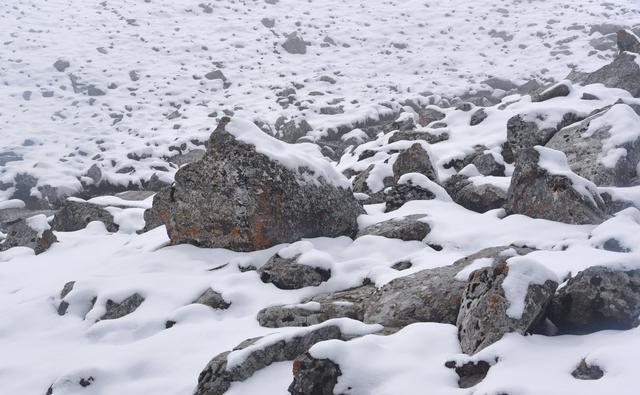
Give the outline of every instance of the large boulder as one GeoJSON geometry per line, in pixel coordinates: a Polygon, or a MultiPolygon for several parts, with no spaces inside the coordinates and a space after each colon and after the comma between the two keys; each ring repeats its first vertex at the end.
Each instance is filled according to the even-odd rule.
{"type": "Polygon", "coordinates": [[[618,270],[600,266],[587,268],[570,279],[566,285],[559,289],[549,308],[549,317],[552,321],[562,332],[582,334],[608,329],[622,330],[636,327],[640,322],[640,270],[618,270]]]}
{"type": "Polygon", "coordinates": [[[326,281],[331,277],[331,271],[328,269],[303,264],[298,262],[301,255],[289,256],[284,257],[277,253],[261,267],[257,271],[261,280],[265,283],[270,283],[281,289],[290,290],[313,286],[317,286],[326,281]]]}
{"type": "Polygon", "coordinates": [[[618,88],[626,90],[634,97],[640,97],[640,71],[639,54],[630,52],[623,52],[614,59],[614,61],[591,73],[573,73],[574,82],[578,82],[584,85],[599,83],[611,88],[618,88]]]}
{"type": "Polygon", "coordinates": [[[166,226],[172,244],[188,243],[205,247],[226,248],[238,251],[251,251],[310,237],[352,235],[357,231],[357,217],[364,212],[350,189],[349,181],[320,155],[317,146],[310,144],[287,144],[267,135],[252,123],[224,117],[210,138],[207,154],[200,160],[180,168],[176,174],[174,184],[155,195],[152,210],[157,214],[148,214],[145,218],[160,217],[166,226]]]}
{"type": "Polygon", "coordinates": [[[25,247],[32,248],[37,255],[49,249],[51,245],[58,240],[51,230],[50,226],[47,222],[45,215],[41,214],[24,219],[20,219],[13,223],[8,225],[7,234],[5,239],[0,241],[0,252],[15,247],[25,247]]]}
{"type": "Polygon", "coordinates": [[[102,221],[109,232],[117,232],[119,227],[114,221],[113,215],[107,211],[104,207],[90,203],[71,200],[67,200],[59,211],[55,215],[52,224],[53,230],[67,232],[80,230],[85,228],[91,221],[102,221]]]}
{"type": "Polygon", "coordinates": [[[637,176],[636,168],[640,160],[640,118],[631,107],[625,104],[617,104],[580,122],[562,129],[552,137],[546,146],[550,148],[564,152],[572,171],[600,186],[628,186],[637,176]]]}
{"type": "Polygon", "coordinates": [[[559,129],[576,122],[581,119],[573,112],[567,112],[560,119],[549,114],[542,112],[531,112],[516,115],[510,118],[507,122],[507,142],[513,153],[517,155],[519,151],[539,145],[544,145],[556,134],[559,129]]]}
{"type": "Polygon", "coordinates": [[[357,237],[368,235],[380,236],[390,238],[400,239],[406,241],[416,240],[417,241],[422,241],[428,235],[431,230],[429,225],[427,223],[419,220],[425,216],[418,214],[405,217],[396,218],[371,225],[358,232],[357,237]]]}
{"type": "Polygon", "coordinates": [[[478,270],[471,274],[465,289],[456,323],[459,333],[460,344],[463,352],[473,354],[501,339],[504,334],[512,332],[523,334],[531,330],[544,319],[546,309],[558,285],[555,274],[542,266],[524,257],[521,261],[509,263],[504,261],[478,270]]]}
{"type": "Polygon", "coordinates": [[[481,184],[477,184],[464,175],[456,174],[451,177],[445,182],[444,186],[454,202],[470,210],[481,213],[491,210],[503,207],[506,202],[507,192],[499,187],[489,183],[481,184]]]}
{"type": "Polygon", "coordinates": [[[593,183],[571,172],[565,156],[562,152],[538,146],[521,151],[518,157],[508,193],[506,209],[509,214],[521,214],[533,217],[574,224],[594,224],[601,223],[606,217],[604,203],[593,183]]]}
{"type": "Polygon", "coordinates": [[[410,173],[417,173],[422,174],[433,180],[437,179],[437,175],[432,163],[428,152],[424,149],[420,143],[415,143],[408,149],[400,153],[393,165],[394,180],[398,181],[402,175],[410,173]]]}

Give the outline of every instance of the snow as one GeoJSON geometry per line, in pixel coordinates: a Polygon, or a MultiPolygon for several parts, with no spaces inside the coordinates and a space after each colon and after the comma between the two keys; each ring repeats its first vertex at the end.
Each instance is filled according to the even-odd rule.
{"type": "Polygon", "coordinates": [[[24,201],[17,199],[12,199],[10,200],[0,201],[0,210],[9,209],[20,209],[25,207],[25,205],[24,201]]]}
{"type": "Polygon", "coordinates": [[[39,214],[26,219],[26,224],[32,229],[38,232],[38,237],[42,237],[43,233],[47,230],[52,229],[48,222],[47,216],[43,214],[39,214]]]}
{"type": "Polygon", "coordinates": [[[555,273],[545,267],[527,256],[521,257],[513,257],[508,260],[508,273],[502,284],[506,299],[509,303],[509,307],[506,311],[507,316],[516,320],[521,318],[525,307],[525,301],[529,288],[532,284],[541,285],[550,280],[558,283],[558,279],[555,273]]]}
{"type": "Polygon", "coordinates": [[[494,262],[494,258],[479,258],[470,263],[467,267],[458,272],[454,278],[458,281],[467,281],[470,275],[477,270],[487,267],[492,266],[494,262]]]}
{"type": "Polygon", "coordinates": [[[599,161],[607,167],[611,168],[615,167],[619,160],[626,156],[627,152],[625,148],[619,147],[625,144],[632,143],[640,138],[640,118],[631,107],[625,104],[615,104],[601,116],[591,120],[587,129],[583,134],[584,137],[591,137],[597,131],[606,128],[610,136],[602,141],[603,146],[599,161]]]}
{"type": "Polygon", "coordinates": [[[316,145],[311,143],[291,144],[286,143],[266,134],[252,122],[234,117],[226,126],[225,130],[231,134],[238,140],[254,146],[257,152],[264,154],[272,160],[301,175],[308,178],[310,171],[312,176],[311,180],[317,181],[321,179],[330,184],[340,188],[349,189],[351,184],[343,175],[336,171],[335,167],[320,153],[320,148],[316,145]]]}

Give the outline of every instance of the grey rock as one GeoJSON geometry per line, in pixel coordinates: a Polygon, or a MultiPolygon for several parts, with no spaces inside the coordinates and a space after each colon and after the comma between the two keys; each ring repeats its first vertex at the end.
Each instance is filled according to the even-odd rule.
{"type": "Polygon", "coordinates": [[[98,320],[104,320],[117,319],[125,316],[133,312],[143,303],[145,299],[139,293],[134,293],[134,294],[126,298],[120,302],[115,302],[111,299],[107,300],[106,305],[106,313],[98,320]]]}
{"type": "Polygon", "coordinates": [[[276,121],[274,126],[276,131],[275,137],[288,143],[296,143],[300,138],[305,136],[312,128],[305,119],[288,119],[284,117],[279,117],[276,121]]]}
{"type": "Polygon", "coordinates": [[[431,230],[430,226],[425,222],[418,220],[425,217],[419,214],[400,218],[397,218],[381,222],[367,227],[359,231],[356,237],[360,237],[368,235],[380,236],[390,238],[400,239],[404,241],[413,241],[411,240],[422,241],[428,235],[431,230]]]}
{"type": "Polygon", "coordinates": [[[288,53],[293,54],[305,54],[307,45],[305,41],[300,37],[299,37],[297,32],[292,32],[294,33],[289,34],[286,39],[282,46],[288,53]]]}
{"type": "Polygon", "coordinates": [[[198,304],[202,304],[210,307],[216,309],[224,310],[229,308],[232,305],[224,299],[221,294],[217,292],[210,288],[209,288],[201,294],[193,303],[198,304]]]}
{"type": "Polygon", "coordinates": [[[114,221],[113,217],[104,207],[90,203],[67,200],[59,211],[56,213],[52,222],[52,229],[56,231],[69,232],[80,230],[85,228],[91,221],[102,221],[109,232],[117,232],[119,227],[114,221]]]}
{"type": "Polygon", "coordinates": [[[603,377],[604,373],[600,367],[596,365],[586,363],[585,359],[582,359],[576,368],[571,373],[573,377],[579,380],[597,380],[603,377]]]}
{"type": "Polygon", "coordinates": [[[298,289],[311,286],[317,286],[326,281],[331,277],[331,271],[320,268],[297,263],[300,254],[292,258],[282,258],[276,253],[261,267],[257,271],[260,276],[261,281],[265,283],[271,283],[281,289],[298,289]]]}
{"type": "Polygon", "coordinates": [[[606,217],[604,202],[596,191],[590,191],[591,196],[585,196],[575,189],[571,180],[568,176],[551,174],[545,169],[538,166],[539,154],[535,147],[520,151],[512,178],[508,193],[506,208],[508,214],[522,214],[534,218],[540,218],[572,224],[594,224],[601,223],[606,217]]]}
{"type": "Polygon", "coordinates": [[[53,67],[59,72],[64,72],[69,66],[70,68],[70,62],[62,59],[60,59],[55,62],[54,61],[53,67]]]}
{"type": "Polygon", "coordinates": [[[202,149],[194,149],[184,153],[179,153],[169,158],[169,161],[179,166],[182,166],[189,163],[195,162],[202,159],[206,155],[206,151],[202,149]]]}
{"type": "Polygon", "coordinates": [[[134,82],[139,80],[140,78],[139,74],[137,71],[133,70],[130,70],[128,74],[131,80],[132,81],[134,82]]]}
{"type": "Polygon", "coordinates": [[[428,153],[422,146],[420,143],[415,143],[408,149],[400,153],[393,165],[394,180],[397,182],[402,175],[409,173],[420,173],[432,180],[438,179],[434,168],[428,153]]]}
{"type": "Polygon", "coordinates": [[[431,108],[418,108],[417,112],[419,116],[418,123],[422,126],[427,126],[433,122],[440,121],[445,118],[445,114],[437,109],[431,108]]]}
{"type": "Polygon", "coordinates": [[[581,120],[574,112],[569,112],[564,114],[562,120],[553,127],[540,128],[540,123],[547,119],[547,115],[538,113],[524,114],[519,114],[509,119],[507,123],[507,140],[516,157],[520,150],[533,147],[537,145],[545,145],[561,128],[581,120]]]}
{"type": "Polygon", "coordinates": [[[7,163],[14,161],[19,161],[23,159],[24,158],[20,155],[12,151],[3,151],[5,152],[0,152],[0,166],[4,166],[7,163]]]}
{"type": "Polygon", "coordinates": [[[495,89],[505,90],[503,91],[509,91],[518,88],[518,86],[511,81],[507,79],[497,78],[498,77],[493,77],[483,81],[481,82],[488,85],[492,88],[495,89]]]}
{"type": "MultiPolygon", "coordinates": [[[[367,180],[375,167],[373,163],[364,171],[358,174],[355,178],[352,183],[354,192],[364,193],[369,195],[373,199],[368,203],[374,202],[378,203],[384,201],[384,192],[379,192],[373,193],[368,184],[367,180]]],[[[384,188],[394,185],[394,178],[390,177],[386,177],[383,180],[383,184],[384,188]]]]}
{"type": "MultiPolygon", "coordinates": [[[[611,137],[609,132],[610,126],[603,126],[589,135],[585,134],[591,122],[605,115],[610,109],[606,109],[580,122],[562,129],[552,137],[546,146],[550,148],[564,152],[572,171],[581,176],[588,179],[599,186],[629,186],[637,176],[636,168],[640,160],[640,138],[626,142],[615,147],[624,149],[627,153],[619,158],[613,167],[608,167],[601,163],[600,157],[604,156],[604,141],[611,137]]],[[[616,108],[626,107],[631,115],[634,116],[633,110],[625,104],[616,104],[616,108]]],[[[640,118],[635,117],[637,121],[635,127],[640,129],[640,118]]]]}
{"type": "Polygon", "coordinates": [[[273,328],[298,326],[304,327],[318,324],[331,319],[344,317],[362,321],[364,317],[364,304],[371,295],[375,292],[376,288],[370,285],[368,285],[334,293],[321,295],[303,300],[303,303],[315,302],[319,304],[319,308],[311,308],[297,305],[272,306],[261,310],[256,317],[261,326],[273,328]]]}
{"type": "Polygon", "coordinates": [[[451,197],[456,203],[470,210],[481,213],[498,208],[503,208],[507,200],[507,192],[495,185],[489,184],[476,185],[466,177],[462,175],[454,175],[445,182],[444,186],[451,197]]]}
{"type": "Polygon", "coordinates": [[[75,281],[66,282],[60,294],[60,297],[61,301],[58,307],[57,312],[59,316],[65,315],[67,310],[69,306],[68,302],[64,301],[64,298],[72,291],[75,284],[75,281]]]}
{"type": "Polygon", "coordinates": [[[599,266],[595,266],[580,272],[569,280],[567,284],[559,289],[549,308],[549,317],[562,333],[572,333],[581,334],[610,329],[620,330],[634,328],[640,323],[640,270],[617,270],[599,266]]]}
{"type": "Polygon", "coordinates": [[[0,210],[0,231],[6,233],[9,228],[14,224],[20,221],[28,218],[33,216],[42,214],[48,217],[55,214],[55,210],[33,210],[25,208],[15,208],[11,209],[6,209],[0,210]]]}
{"type": "Polygon", "coordinates": [[[385,212],[389,212],[399,208],[409,201],[418,200],[430,200],[435,198],[435,195],[429,190],[410,183],[398,184],[393,186],[384,196],[385,208],[385,212]]]}
{"type": "Polygon", "coordinates": [[[540,102],[549,100],[557,97],[561,97],[568,96],[572,89],[570,84],[566,82],[562,82],[547,88],[544,88],[531,94],[531,102],[540,102]]]}
{"type": "Polygon", "coordinates": [[[473,126],[477,125],[484,121],[487,117],[488,116],[486,112],[485,112],[483,108],[479,109],[473,113],[470,119],[470,125],[473,126]]]}
{"type": "Polygon", "coordinates": [[[49,249],[53,243],[57,242],[57,239],[51,230],[46,230],[39,234],[39,231],[30,227],[25,219],[21,219],[9,225],[6,232],[7,234],[6,238],[0,242],[0,251],[5,251],[14,247],[25,247],[32,248],[36,255],[41,253],[49,249]]]}
{"type": "Polygon", "coordinates": [[[616,32],[618,49],[620,53],[627,51],[635,53],[640,53],[640,41],[636,35],[632,32],[625,29],[621,29],[616,32]]]}
{"type": "Polygon", "coordinates": [[[338,379],[342,374],[339,365],[328,359],[317,359],[313,357],[308,353],[304,353],[294,360],[293,367],[293,372],[294,378],[288,390],[291,395],[333,395],[338,379]]]}
{"type": "Polygon", "coordinates": [[[507,310],[511,304],[504,295],[503,282],[508,277],[509,267],[504,260],[492,266],[477,270],[471,274],[465,289],[456,323],[459,333],[460,344],[463,352],[471,355],[501,339],[504,334],[514,332],[525,334],[537,325],[544,317],[546,309],[556,289],[558,284],[552,280],[548,280],[543,284],[530,283],[525,297],[523,314],[518,320],[507,315],[507,310]]]}
{"type": "Polygon", "coordinates": [[[578,82],[584,85],[599,83],[611,88],[618,88],[626,90],[634,97],[640,97],[640,66],[637,61],[639,55],[629,52],[624,52],[615,58],[613,62],[593,72],[582,75],[577,75],[573,76],[574,82],[578,82]]]}
{"type": "Polygon", "coordinates": [[[102,172],[100,168],[97,164],[94,163],[87,171],[85,175],[93,180],[94,184],[98,184],[101,181],[102,177],[102,172]]]}
{"type": "MultiPolygon", "coordinates": [[[[341,339],[343,335],[338,327],[332,325],[303,331],[300,335],[281,340],[250,353],[243,362],[227,369],[227,361],[230,351],[224,352],[213,358],[199,375],[198,382],[194,395],[222,395],[228,390],[233,382],[241,382],[249,378],[257,371],[273,363],[293,360],[310,349],[315,344],[321,341],[333,339],[341,339]]],[[[255,343],[259,338],[246,340],[233,350],[245,349],[255,343]]]]}
{"type": "Polygon", "coordinates": [[[267,17],[261,19],[261,21],[262,25],[267,28],[273,28],[275,25],[275,19],[273,18],[265,18],[267,17]]]}
{"type": "Polygon", "coordinates": [[[256,151],[254,146],[241,142],[225,130],[225,125],[231,120],[225,117],[211,136],[207,153],[201,160],[181,167],[175,175],[175,183],[155,194],[152,211],[157,212],[145,215],[145,219],[160,218],[165,224],[172,244],[188,243],[204,247],[225,248],[240,251],[251,251],[310,237],[352,235],[357,232],[357,217],[364,212],[350,189],[333,186],[322,178],[309,181],[308,169],[291,170],[256,151]]]}
{"type": "Polygon", "coordinates": [[[475,156],[471,163],[475,166],[480,173],[485,176],[504,176],[505,168],[504,164],[498,162],[495,157],[492,153],[487,152],[479,155],[475,156]]]}
{"type": "Polygon", "coordinates": [[[481,360],[476,362],[470,361],[459,366],[455,361],[449,361],[445,363],[445,366],[451,369],[455,369],[456,374],[459,376],[458,384],[459,388],[470,388],[478,384],[484,380],[492,365],[485,361],[481,360]]]}
{"type": "Polygon", "coordinates": [[[423,140],[431,144],[434,144],[439,142],[449,140],[449,134],[445,132],[438,134],[426,131],[400,130],[396,132],[389,138],[388,142],[391,143],[404,140],[409,141],[423,140]]]}

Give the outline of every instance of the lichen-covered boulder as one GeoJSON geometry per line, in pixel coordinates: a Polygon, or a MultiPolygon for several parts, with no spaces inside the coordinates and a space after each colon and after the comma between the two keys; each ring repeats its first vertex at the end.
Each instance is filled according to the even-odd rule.
{"type": "Polygon", "coordinates": [[[175,184],[155,194],[152,211],[145,218],[162,218],[172,244],[187,243],[205,247],[226,248],[238,251],[251,251],[308,237],[352,235],[357,231],[357,216],[364,212],[350,189],[349,181],[321,156],[316,145],[308,144],[287,144],[267,135],[252,123],[225,117],[211,135],[207,153],[202,159],[182,167],[175,175],[175,184]]]}
{"type": "Polygon", "coordinates": [[[580,272],[569,280],[567,284],[558,290],[549,307],[549,317],[556,326],[564,333],[574,333],[581,334],[610,329],[620,330],[633,328],[640,324],[640,270],[620,270],[599,266],[595,266],[580,272]]]}
{"type": "Polygon", "coordinates": [[[67,200],[59,211],[56,213],[52,222],[52,228],[56,231],[69,232],[84,229],[91,221],[102,221],[109,232],[117,232],[119,227],[114,221],[113,215],[107,211],[104,207],[91,203],[72,200],[67,200]]]}
{"type": "Polygon", "coordinates": [[[13,223],[9,224],[6,232],[7,236],[4,240],[0,240],[0,252],[15,247],[25,247],[32,248],[37,255],[49,249],[53,243],[57,242],[57,239],[51,230],[50,226],[47,222],[45,215],[41,214],[24,219],[20,219],[13,223]]]}
{"type": "Polygon", "coordinates": [[[572,171],[600,186],[628,186],[637,176],[636,168],[640,160],[640,118],[631,107],[625,104],[617,104],[580,122],[562,129],[552,137],[546,145],[547,147],[564,152],[572,171]]]}
{"type": "Polygon", "coordinates": [[[508,193],[506,209],[509,214],[521,214],[536,218],[540,218],[573,224],[595,224],[600,223],[606,219],[604,203],[593,183],[571,172],[565,156],[562,152],[543,147],[538,146],[520,151],[508,193]]]}
{"type": "Polygon", "coordinates": [[[328,359],[318,359],[313,357],[307,352],[295,359],[293,365],[293,371],[294,379],[287,391],[292,395],[334,395],[334,389],[338,381],[338,377],[342,375],[339,365],[328,359]]]}

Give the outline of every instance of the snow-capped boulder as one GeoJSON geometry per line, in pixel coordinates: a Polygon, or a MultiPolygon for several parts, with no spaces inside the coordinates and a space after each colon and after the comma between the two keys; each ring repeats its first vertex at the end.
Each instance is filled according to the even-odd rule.
{"type": "Polygon", "coordinates": [[[104,223],[106,229],[110,232],[117,232],[119,227],[114,221],[113,215],[107,211],[104,207],[91,203],[72,200],[67,200],[59,211],[56,213],[52,222],[52,230],[67,232],[83,229],[92,221],[100,221],[104,223]]]}
{"type": "Polygon", "coordinates": [[[451,199],[443,188],[422,174],[416,173],[407,173],[401,177],[396,184],[387,190],[384,196],[385,208],[385,212],[389,212],[399,208],[409,201],[416,200],[430,200],[435,198],[447,201],[451,201],[451,199]]]}
{"type": "Polygon", "coordinates": [[[331,339],[346,339],[375,332],[381,329],[378,325],[367,325],[348,319],[337,319],[306,328],[288,328],[263,337],[246,340],[231,351],[224,352],[213,358],[199,375],[198,382],[194,395],[222,395],[228,390],[233,382],[240,382],[249,378],[257,371],[275,362],[290,361],[305,353],[316,343],[331,339]]]}
{"type": "Polygon", "coordinates": [[[640,322],[640,270],[621,270],[599,266],[595,266],[580,272],[569,280],[567,284],[559,289],[552,301],[549,308],[549,316],[552,321],[562,332],[583,334],[608,329],[622,330],[636,327],[640,322]]]}
{"type": "Polygon", "coordinates": [[[510,148],[516,156],[520,150],[533,147],[537,145],[544,145],[556,134],[559,129],[576,122],[580,119],[574,112],[567,112],[560,116],[554,116],[554,114],[542,112],[530,112],[513,116],[507,122],[507,141],[510,148]]]}
{"type": "Polygon", "coordinates": [[[371,235],[399,239],[406,241],[416,240],[421,242],[428,235],[431,230],[428,224],[419,220],[425,216],[418,214],[405,217],[396,218],[371,225],[359,231],[356,237],[371,235]]]}
{"type": "Polygon", "coordinates": [[[279,117],[274,124],[276,130],[275,137],[287,143],[296,143],[299,139],[307,134],[312,128],[306,120],[297,118],[293,119],[288,119],[284,117],[279,117]]]}
{"type": "Polygon", "coordinates": [[[334,395],[334,389],[338,381],[338,377],[342,375],[339,365],[328,359],[317,359],[307,352],[295,359],[293,365],[293,371],[294,379],[287,391],[292,395],[334,395]]]}
{"type": "Polygon", "coordinates": [[[547,147],[564,152],[572,171],[581,176],[590,180],[598,186],[628,186],[637,175],[636,167],[640,161],[640,118],[631,107],[625,104],[617,104],[576,124],[564,128],[554,135],[546,145],[547,147]]]}
{"type": "Polygon", "coordinates": [[[36,255],[41,253],[49,249],[53,243],[57,242],[57,238],[53,233],[45,215],[41,214],[35,216],[20,220],[8,226],[6,233],[7,235],[5,239],[0,241],[0,252],[15,247],[25,247],[32,248],[36,255]]]}
{"type": "Polygon", "coordinates": [[[595,224],[603,222],[606,217],[604,203],[593,183],[575,174],[570,170],[566,157],[562,152],[543,147],[538,146],[521,151],[518,157],[508,193],[506,209],[509,214],[521,214],[536,218],[540,218],[573,224],[595,224]]]}
{"type": "Polygon", "coordinates": [[[298,289],[313,286],[317,286],[326,281],[331,277],[331,270],[329,269],[304,264],[297,262],[302,254],[297,254],[293,256],[288,256],[284,257],[276,253],[261,267],[257,271],[261,280],[265,283],[270,283],[281,289],[298,289]]]}
{"type": "Polygon", "coordinates": [[[174,184],[155,195],[152,210],[158,212],[144,217],[159,216],[165,224],[172,244],[188,243],[205,247],[227,248],[238,251],[248,251],[267,248],[280,243],[292,242],[305,237],[352,235],[357,231],[357,216],[364,212],[350,189],[349,181],[321,156],[315,144],[287,144],[267,135],[252,123],[225,117],[211,135],[207,153],[203,159],[180,168],[176,174],[174,184]]]}
{"type": "Polygon", "coordinates": [[[474,126],[479,124],[484,121],[487,117],[488,115],[485,111],[485,110],[481,108],[477,110],[471,115],[470,122],[470,126],[474,126]]]}
{"type": "Polygon", "coordinates": [[[359,287],[334,293],[321,295],[306,299],[299,304],[279,306],[273,306],[262,309],[257,315],[257,319],[261,326],[275,328],[297,326],[305,327],[318,324],[331,319],[338,318],[349,318],[362,321],[364,317],[364,304],[376,289],[372,284],[359,287]]]}
{"type": "Polygon", "coordinates": [[[501,156],[501,155],[490,152],[485,152],[475,157],[470,163],[475,166],[479,173],[485,176],[505,176],[505,168],[504,161],[501,156]]]}
{"type": "Polygon", "coordinates": [[[626,90],[634,97],[640,97],[640,54],[629,52],[624,52],[619,55],[610,63],[591,73],[583,74],[576,74],[574,77],[574,82],[578,82],[584,85],[600,83],[611,88],[618,88],[626,90]]]}
{"type": "Polygon", "coordinates": [[[420,143],[415,143],[408,149],[400,153],[393,165],[393,172],[394,180],[398,181],[402,175],[409,173],[417,173],[422,174],[432,180],[436,180],[437,178],[436,172],[431,161],[429,154],[420,143]]]}
{"type": "Polygon", "coordinates": [[[465,288],[456,324],[458,328],[461,348],[464,353],[473,354],[501,339],[504,334],[512,332],[523,334],[528,332],[544,319],[546,309],[558,285],[556,275],[543,266],[525,257],[515,257],[508,263],[504,261],[478,270],[471,274],[465,288]]]}
{"type": "Polygon", "coordinates": [[[494,209],[503,207],[506,202],[507,192],[503,189],[495,185],[489,183],[477,184],[464,175],[456,174],[448,179],[445,183],[445,187],[454,202],[470,210],[482,213],[494,209]]]}

